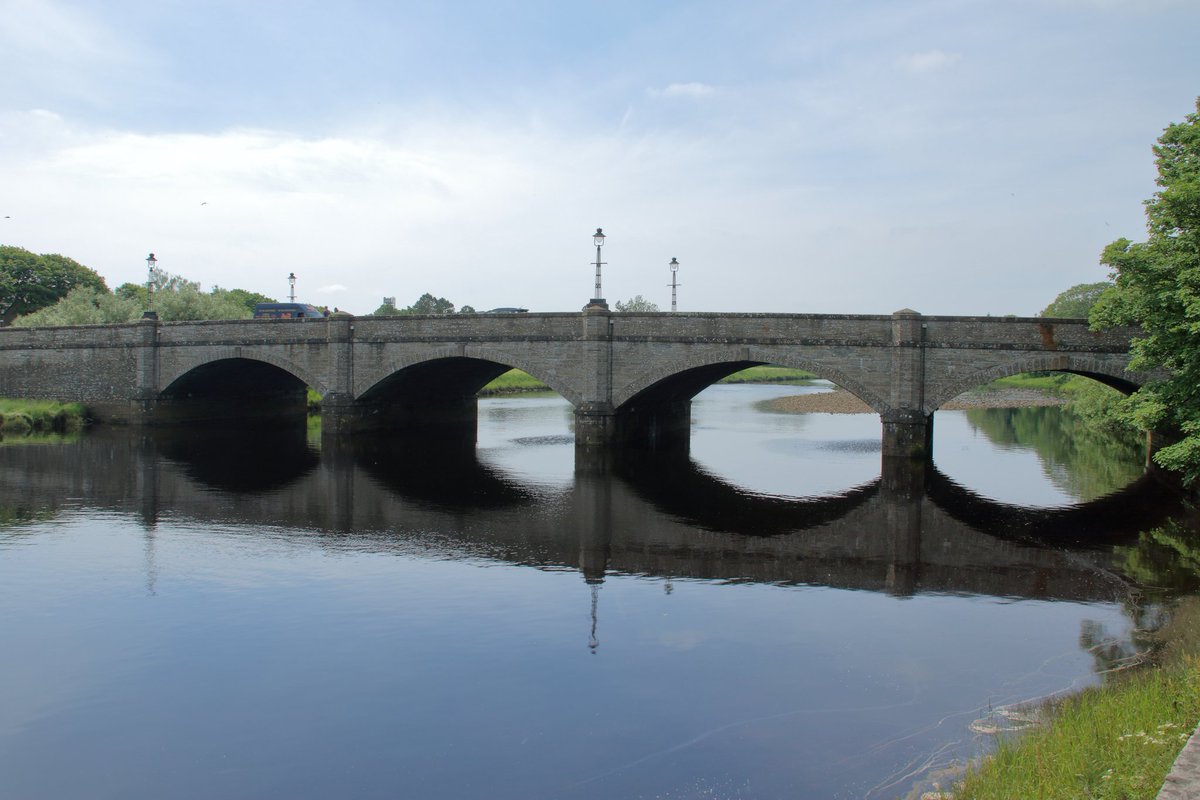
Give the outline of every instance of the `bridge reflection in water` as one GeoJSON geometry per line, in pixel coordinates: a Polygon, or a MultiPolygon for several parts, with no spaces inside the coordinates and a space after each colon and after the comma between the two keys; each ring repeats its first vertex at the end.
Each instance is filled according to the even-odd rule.
{"type": "Polygon", "coordinates": [[[60,446],[6,448],[0,467],[0,504],[50,511],[78,504],[137,515],[151,532],[162,514],[306,539],[342,548],[352,536],[356,547],[411,553],[413,545],[440,557],[479,557],[540,568],[576,569],[593,585],[613,573],[685,579],[815,585],[910,595],[927,592],[1071,600],[1111,600],[1123,589],[1112,573],[1112,545],[1129,541],[1179,508],[1174,493],[1147,477],[1117,494],[1079,507],[1031,511],[982,499],[934,470],[896,472],[833,496],[800,498],[755,495],[735,488],[696,467],[686,453],[609,454],[593,463],[578,453],[573,482],[560,489],[525,484],[479,460],[473,447],[435,447],[417,438],[326,443],[319,453],[301,435],[176,437],[164,431],[106,431],[60,446]]]}

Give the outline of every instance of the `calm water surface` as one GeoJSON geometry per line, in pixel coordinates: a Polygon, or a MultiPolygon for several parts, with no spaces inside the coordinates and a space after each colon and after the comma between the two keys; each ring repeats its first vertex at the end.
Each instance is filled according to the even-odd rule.
{"type": "Polygon", "coordinates": [[[1080,455],[1048,434],[1047,414],[938,412],[934,471],[925,488],[880,481],[879,420],[874,415],[783,415],[756,409],[761,400],[814,388],[721,385],[696,398],[691,454],[637,456],[602,467],[575,463],[569,407],[558,397],[482,400],[477,450],[449,451],[422,443],[380,441],[314,450],[299,436],[246,441],[100,433],[73,443],[0,448],[0,798],[899,798],[990,746],[980,726],[1002,724],[1004,707],[1094,683],[1097,659],[1080,644],[1082,631],[1125,642],[1136,588],[1121,573],[1121,552],[1170,510],[1169,495],[1141,479],[1137,453],[1080,455]]]}

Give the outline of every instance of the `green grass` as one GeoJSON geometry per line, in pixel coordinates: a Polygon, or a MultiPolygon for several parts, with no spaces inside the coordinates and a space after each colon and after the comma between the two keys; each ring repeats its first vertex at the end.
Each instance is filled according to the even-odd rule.
{"type": "Polygon", "coordinates": [[[540,392],[551,391],[550,387],[521,370],[513,369],[503,374],[485,386],[479,392],[479,396],[488,396],[517,393],[540,392]]]}
{"type": "Polygon", "coordinates": [[[0,398],[0,433],[7,435],[53,432],[59,433],[77,431],[86,423],[86,409],[81,403],[64,403],[56,401],[0,398]]]}
{"type": "Polygon", "coordinates": [[[1122,800],[1154,800],[1179,752],[1200,719],[1200,658],[1197,632],[1200,628],[1200,599],[1194,598],[1178,607],[1171,623],[1160,632],[1157,663],[1110,674],[1104,684],[1044,707],[1036,716],[1046,719],[1045,724],[1001,740],[996,752],[967,774],[962,783],[952,789],[954,800],[1008,800],[1015,798],[1122,800]]]}
{"type": "Polygon", "coordinates": [[[1095,381],[1084,377],[1067,373],[1024,373],[999,379],[982,388],[982,390],[1000,390],[1006,388],[1018,388],[1036,390],[1059,395],[1067,396],[1085,391],[1085,387],[1097,385],[1095,381]]]}
{"type": "MultiPolygon", "coordinates": [[[[817,377],[812,373],[801,370],[768,365],[752,367],[730,375],[720,381],[722,383],[794,383],[809,381],[817,377]]],[[[483,396],[517,393],[551,391],[550,387],[524,372],[514,369],[496,378],[478,393],[483,396]]]]}

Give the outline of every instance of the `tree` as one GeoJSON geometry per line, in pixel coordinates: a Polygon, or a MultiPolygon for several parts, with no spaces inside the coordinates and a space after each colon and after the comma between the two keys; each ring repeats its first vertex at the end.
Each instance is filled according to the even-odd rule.
{"type": "Polygon", "coordinates": [[[103,291],[90,286],[77,286],[55,304],[15,319],[13,325],[24,327],[122,323],[138,319],[146,305],[129,297],[103,291]]]}
{"type": "Polygon", "coordinates": [[[1111,281],[1102,281],[1097,283],[1078,284],[1059,294],[1052,303],[1040,312],[1038,316],[1045,317],[1080,318],[1087,318],[1091,309],[1106,289],[1113,285],[1111,281]]]}
{"type": "Polygon", "coordinates": [[[234,319],[251,318],[254,302],[274,302],[266,296],[240,289],[226,290],[217,286],[208,293],[202,292],[199,283],[165,272],[155,274],[152,298],[145,285],[125,283],[110,294],[106,287],[78,286],[55,304],[15,319],[13,325],[30,327],[35,326],[120,323],[137,320],[150,305],[163,321],[234,319]]]}
{"type": "Polygon", "coordinates": [[[53,305],[78,286],[89,286],[107,293],[107,287],[103,278],[92,270],[67,257],[56,254],[37,255],[25,249],[13,246],[0,246],[0,324],[10,324],[16,317],[53,305]]]}
{"type": "Polygon", "coordinates": [[[146,285],[126,282],[117,287],[113,293],[117,296],[126,299],[136,301],[142,309],[148,308],[148,293],[146,285]]]}
{"type": "Polygon", "coordinates": [[[656,312],[660,310],[656,304],[644,298],[639,294],[629,300],[624,302],[618,300],[615,304],[616,311],[621,312],[656,312]]]}
{"type": "MultiPolygon", "coordinates": [[[[425,293],[413,304],[404,308],[398,308],[392,303],[385,302],[371,314],[378,316],[431,315],[443,315],[455,313],[455,304],[443,297],[436,297],[430,293],[425,293]]],[[[475,309],[465,304],[459,313],[475,313],[475,309]]]]}
{"type": "Polygon", "coordinates": [[[201,291],[198,284],[180,278],[173,285],[169,282],[163,289],[155,291],[153,306],[161,319],[172,321],[184,321],[235,319],[248,319],[252,317],[252,309],[247,307],[238,299],[230,296],[226,290],[214,290],[208,294],[201,291]]]}
{"type": "Polygon", "coordinates": [[[237,303],[243,306],[249,311],[253,313],[255,306],[260,303],[273,303],[278,302],[276,299],[262,294],[242,289],[232,289],[226,290],[215,286],[212,290],[212,294],[217,295],[223,294],[229,301],[237,303]]]}
{"type": "Polygon", "coordinates": [[[412,305],[405,309],[401,313],[420,315],[437,315],[453,313],[455,305],[443,297],[435,298],[431,293],[425,293],[412,305]]]}
{"type": "Polygon", "coordinates": [[[1185,122],[1168,125],[1154,149],[1160,189],[1145,203],[1148,237],[1145,243],[1134,243],[1120,238],[1104,249],[1100,262],[1110,267],[1115,285],[1104,293],[1090,315],[1094,326],[1139,324],[1147,334],[1132,344],[1131,370],[1164,369],[1170,377],[1143,387],[1124,402],[1122,412],[1142,429],[1165,428],[1179,432],[1179,440],[1155,453],[1155,459],[1161,466],[1181,472],[1186,483],[1193,484],[1200,476],[1200,98],[1195,113],[1187,115],[1185,122]]]}

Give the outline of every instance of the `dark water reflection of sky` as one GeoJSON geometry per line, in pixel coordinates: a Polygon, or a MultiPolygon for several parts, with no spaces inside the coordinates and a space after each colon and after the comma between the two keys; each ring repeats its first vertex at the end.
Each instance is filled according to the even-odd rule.
{"type": "MultiPolygon", "coordinates": [[[[201,481],[222,468],[163,447],[86,440],[65,456],[0,450],[0,591],[0,797],[733,798],[886,798],[904,796],[919,778],[988,746],[968,725],[992,709],[1093,682],[1093,657],[1078,644],[1085,623],[1127,636],[1126,589],[1105,549],[1064,554],[974,532],[930,504],[893,505],[879,488],[878,418],[776,415],[747,410],[758,399],[796,390],[778,387],[719,387],[696,400],[690,486],[734,486],[762,498],[839,496],[858,487],[845,516],[798,532],[764,536],[696,526],[677,512],[670,473],[661,481],[576,475],[568,409],[560,399],[501,399],[482,403],[477,465],[461,489],[479,500],[449,508],[430,486],[394,465],[326,452],[286,483],[242,491],[201,481]],[[107,464],[123,481],[97,477],[91,463],[107,464]]],[[[939,470],[985,497],[1054,507],[1070,503],[1026,453],[990,453],[968,426],[938,416],[939,470]]]]}

